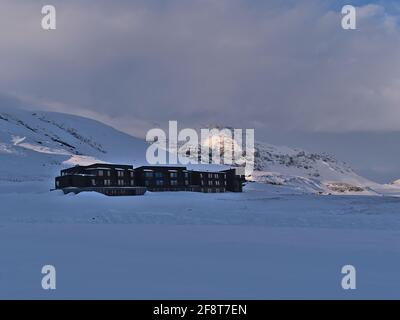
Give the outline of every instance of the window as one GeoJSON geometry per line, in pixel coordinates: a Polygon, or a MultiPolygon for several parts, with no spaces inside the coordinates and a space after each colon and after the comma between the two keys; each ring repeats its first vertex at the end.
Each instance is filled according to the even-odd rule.
{"type": "Polygon", "coordinates": [[[204,185],[204,181],[202,179],[201,181],[201,185],[203,186],[204,185]]]}
{"type": "Polygon", "coordinates": [[[214,173],[214,178],[218,179],[219,177],[218,173],[216,173],[215,175],[214,173]]]}
{"type": "Polygon", "coordinates": [[[60,184],[59,181],[56,181],[56,185],[58,188],[60,184]]]}
{"type": "Polygon", "coordinates": [[[107,170],[107,175],[109,178],[111,174],[110,170],[107,170]]]}
{"type": "Polygon", "coordinates": [[[132,170],[130,173],[130,177],[133,178],[134,176],[134,172],[132,170]]]}
{"type": "Polygon", "coordinates": [[[188,178],[188,172],[185,172],[184,175],[185,178],[188,178]]]}
{"type": "Polygon", "coordinates": [[[145,172],[145,177],[148,178],[153,178],[153,172],[145,172]]]}
{"type": "Polygon", "coordinates": [[[99,170],[98,173],[98,174],[101,178],[103,175],[103,170],[99,170]]]}
{"type": "Polygon", "coordinates": [[[220,185],[220,181],[216,180],[218,181],[215,181],[215,183],[218,187],[220,185]]]}
{"type": "Polygon", "coordinates": [[[185,185],[189,185],[189,181],[187,180],[185,180],[185,185]]]}
{"type": "Polygon", "coordinates": [[[178,185],[178,181],[176,180],[171,180],[170,182],[171,186],[175,186],[178,185]]]}
{"type": "Polygon", "coordinates": [[[145,182],[145,186],[149,186],[150,184],[150,183],[147,179],[145,182]]]}
{"type": "Polygon", "coordinates": [[[226,186],[227,185],[227,181],[224,181],[224,185],[226,186]]]}
{"type": "Polygon", "coordinates": [[[130,181],[130,185],[133,186],[134,186],[134,180],[132,178],[130,181]]]}
{"type": "Polygon", "coordinates": [[[208,185],[211,186],[212,185],[212,181],[210,181],[212,180],[208,181],[208,185]]]}
{"type": "Polygon", "coordinates": [[[120,179],[118,179],[118,186],[123,186],[124,184],[124,180],[120,179]]]}
{"type": "Polygon", "coordinates": [[[170,172],[170,177],[173,178],[177,178],[177,172],[170,172]]]}
{"type": "Polygon", "coordinates": [[[163,176],[164,176],[162,172],[156,172],[155,175],[156,178],[163,178],[163,176]]]}
{"type": "Polygon", "coordinates": [[[200,174],[200,178],[203,178],[203,174],[201,172],[200,174]]]}
{"type": "Polygon", "coordinates": [[[210,172],[208,175],[209,180],[210,178],[211,180],[213,176],[210,172]]]}
{"type": "Polygon", "coordinates": [[[106,179],[105,181],[104,179],[104,185],[106,186],[110,186],[111,184],[111,180],[106,179]]]}
{"type": "Polygon", "coordinates": [[[92,186],[96,186],[96,180],[95,179],[91,179],[92,186]]]}
{"type": "Polygon", "coordinates": [[[210,188],[208,188],[207,191],[208,193],[212,193],[212,189],[210,188]]]}
{"type": "Polygon", "coordinates": [[[117,171],[117,176],[119,177],[123,177],[124,175],[124,171],[120,170],[117,171]]]}
{"type": "Polygon", "coordinates": [[[164,181],[162,180],[156,180],[156,185],[159,186],[163,186],[164,185],[164,181]]]}

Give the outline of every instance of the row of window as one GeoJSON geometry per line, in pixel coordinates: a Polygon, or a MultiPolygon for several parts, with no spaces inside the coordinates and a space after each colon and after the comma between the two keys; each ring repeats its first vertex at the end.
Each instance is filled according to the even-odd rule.
{"type": "MultiPolygon", "coordinates": [[[[146,171],[144,174],[145,178],[154,178],[152,177],[159,178],[164,178],[164,176],[165,176],[163,172],[150,172],[146,171]]],[[[178,173],[176,172],[169,172],[169,177],[172,178],[178,178],[178,173]]],[[[189,176],[187,172],[185,172],[184,175],[185,179],[188,179],[188,175],[189,176]]]]}
{"type": "MultiPolygon", "coordinates": [[[[163,186],[167,184],[164,180],[157,179],[156,181],[156,185],[159,186],[163,186]]],[[[124,186],[126,185],[125,180],[121,179],[117,179],[117,185],[120,186],[124,186]]],[[[111,180],[109,179],[105,179],[102,185],[101,183],[98,185],[111,186],[111,180]]],[[[178,184],[178,180],[169,180],[169,185],[173,186],[177,186],[178,184]]],[[[93,187],[97,185],[96,179],[91,179],[91,183],[93,187]]],[[[135,186],[133,178],[132,180],[131,178],[129,185],[130,183],[130,186],[135,186]]],[[[145,183],[146,186],[150,186],[151,182],[148,180],[146,180],[145,183]]],[[[189,180],[185,180],[184,184],[189,186],[189,180]]],[[[215,185],[219,186],[220,182],[219,181],[215,181],[215,185]]],[[[213,185],[212,181],[209,181],[209,185],[213,185]]],[[[202,184],[203,186],[203,182],[202,180],[202,184]]]]}
{"type": "MultiPolygon", "coordinates": [[[[98,170],[98,176],[103,177],[103,176],[110,177],[111,175],[111,171],[109,170],[98,170]]],[[[117,177],[123,177],[125,176],[125,172],[122,170],[117,170],[117,177]]],[[[132,170],[129,174],[132,179],[134,177],[134,173],[132,170]]]]}
{"type": "MultiPolygon", "coordinates": [[[[162,172],[145,172],[144,174],[146,178],[164,178],[164,173],[162,172]]],[[[200,173],[200,178],[204,178],[206,177],[209,179],[218,179],[222,177],[221,174],[217,173],[207,173],[209,174],[200,173]]],[[[97,175],[101,177],[110,177],[111,175],[111,170],[97,170],[97,175]]],[[[125,171],[121,170],[117,170],[117,177],[124,177],[125,175],[125,171]]],[[[172,178],[178,178],[178,172],[169,172],[169,177],[172,178]]],[[[130,170],[129,175],[132,179],[134,176],[134,172],[130,170]]],[[[189,175],[188,173],[189,172],[184,172],[184,176],[187,180],[189,175]]],[[[68,173],[62,172],[62,175],[68,175],[68,173]]],[[[226,178],[226,174],[224,173],[222,178],[226,178]]]]}
{"type": "MultiPolygon", "coordinates": [[[[210,186],[214,185],[216,186],[220,186],[221,184],[219,180],[212,181],[214,180],[208,180],[208,183],[206,183],[210,186]]],[[[203,186],[205,185],[205,181],[201,180],[201,185],[203,186]]],[[[227,184],[227,183],[225,180],[224,183],[225,187],[227,184]]]]}
{"type": "MultiPolygon", "coordinates": [[[[221,174],[217,173],[210,173],[206,174],[200,173],[200,178],[204,178],[207,177],[209,179],[219,179],[221,176],[222,178],[221,174]]],[[[223,177],[224,179],[226,178],[226,174],[224,172],[223,177]]]]}
{"type": "MultiPolygon", "coordinates": [[[[98,170],[97,173],[98,176],[103,177],[110,177],[111,175],[111,170],[98,170]]],[[[117,170],[117,177],[123,177],[125,176],[125,172],[122,170],[117,170]]],[[[134,177],[134,173],[132,170],[129,174],[129,175],[132,179],[134,177]]],[[[62,172],[61,175],[64,176],[68,175],[68,173],[66,172],[62,172]]]]}
{"type": "MultiPolygon", "coordinates": [[[[118,179],[117,181],[117,185],[120,186],[124,186],[126,185],[124,180],[122,179],[118,179]]],[[[106,186],[111,186],[111,180],[107,179],[105,179],[103,185],[106,186]]],[[[95,179],[91,179],[91,182],[92,186],[96,186],[96,181],[95,179]]],[[[135,184],[133,179],[131,179],[129,183],[130,186],[134,186],[135,184]]]]}
{"type": "MultiPolygon", "coordinates": [[[[205,184],[209,186],[220,186],[221,184],[219,180],[208,180],[207,183],[203,180],[201,180],[201,186],[204,186],[205,184]]],[[[163,186],[167,184],[164,180],[160,179],[155,180],[157,186],[163,186]]],[[[169,185],[173,186],[177,186],[178,184],[178,180],[169,180],[169,185]]],[[[117,181],[117,185],[120,186],[124,186],[126,182],[122,179],[118,179],[117,181]]],[[[104,186],[111,186],[111,180],[109,179],[105,179],[104,182],[104,186]]],[[[96,180],[92,178],[92,186],[96,186],[96,180]]],[[[148,180],[146,180],[145,183],[146,186],[150,186],[151,182],[148,180]]],[[[134,181],[132,178],[130,181],[130,185],[134,187],[134,181]]],[[[185,180],[184,183],[185,185],[189,185],[189,180],[185,180]]],[[[226,186],[228,182],[224,181],[224,185],[226,186]]]]}
{"type": "MultiPolygon", "coordinates": [[[[158,186],[162,186],[166,185],[166,182],[163,180],[157,179],[156,181],[156,185],[158,186]]],[[[178,180],[170,180],[169,183],[169,185],[173,186],[177,186],[178,184],[178,180]]],[[[152,183],[148,180],[145,180],[145,186],[150,186],[151,184],[152,183]]],[[[189,185],[189,181],[187,180],[185,180],[185,185],[189,185]]]]}

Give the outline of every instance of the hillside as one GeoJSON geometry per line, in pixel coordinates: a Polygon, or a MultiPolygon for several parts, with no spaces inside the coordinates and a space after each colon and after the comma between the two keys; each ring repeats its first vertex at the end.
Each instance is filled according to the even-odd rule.
{"type": "MultiPolygon", "coordinates": [[[[25,181],[45,181],[50,184],[61,168],[77,164],[88,164],[96,162],[126,163],[136,166],[146,164],[145,156],[148,143],[142,139],[133,137],[97,121],[78,116],[49,112],[35,112],[23,110],[9,109],[3,106],[0,110],[0,181],[16,182],[25,181]]],[[[248,180],[254,182],[278,186],[285,185],[296,191],[326,194],[330,193],[345,194],[397,194],[400,189],[399,185],[380,185],[356,174],[349,165],[336,159],[332,155],[309,153],[303,150],[286,147],[279,147],[261,142],[256,142],[254,151],[255,159],[255,170],[248,180]]]]}
{"type": "Polygon", "coordinates": [[[79,163],[86,164],[98,161],[129,163],[136,165],[143,164],[147,145],[143,140],[135,138],[96,121],[81,117],[71,115],[47,112],[32,112],[20,110],[9,110],[0,108],[0,181],[43,181],[53,177],[61,168],[79,163]]]}

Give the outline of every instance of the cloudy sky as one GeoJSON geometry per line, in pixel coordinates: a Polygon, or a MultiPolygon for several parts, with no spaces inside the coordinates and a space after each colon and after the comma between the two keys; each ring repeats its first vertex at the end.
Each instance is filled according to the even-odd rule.
{"type": "Polygon", "coordinates": [[[286,0],[120,0],[114,1],[0,0],[0,102],[17,101],[32,108],[72,113],[96,118],[129,133],[141,135],[154,126],[165,126],[168,120],[178,120],[181,127],[196,127],[206,124],[222,124],[242,128],[256,128],[256,135],[270,142],[335,153],[364,173],[379,180],[400,177],[400,152],[396,151],[400,128],[400,6],[397,1],[286,0]],[[345,4],[357,5],[357,30],[342,30],[340,8],[345,4]],[[41,30],[41,6],[51,4],[57,8],[57,31],[41,30]]]}

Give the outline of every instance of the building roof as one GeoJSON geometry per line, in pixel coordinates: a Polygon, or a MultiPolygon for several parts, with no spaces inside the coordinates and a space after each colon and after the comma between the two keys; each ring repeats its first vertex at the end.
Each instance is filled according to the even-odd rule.
{"type": "Polygon", "coordinates": [[[180,166],[162,165],[153,165],[151,166],[142,166],[135,168],[135,170],[139,169],[144,170],[154,170],[158,168],[166,169],[171,170],[184,170],[188,169],[184,166],[180,166]]]}

